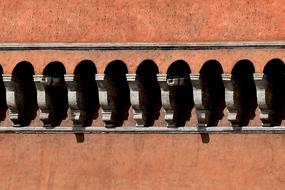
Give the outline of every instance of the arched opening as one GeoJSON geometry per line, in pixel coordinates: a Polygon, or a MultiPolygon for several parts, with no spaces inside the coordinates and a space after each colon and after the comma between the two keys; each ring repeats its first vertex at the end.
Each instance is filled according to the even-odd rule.
{"type": "Polygon", "coordinates": [[[257,104],[256,89],[253,77],[253,73],[255,72],[254,66],[250,60],[245,59],[237,62],[234,67],[232,71],[232,73],[235,83],[235,91],[234,98],[238,101],[236,102],[240,102],[240,106],[238,109],[238,114],[240,117],[240,121],[239,125],[244,126],[248,125],[249,121],[255,117],[255,111],[257,107],[257,104]]]}
{"type": "Polygon", "coordinates": [[[184,126],[187,120],[189,120],[191,116],[191,111],[194,105],[193,100],[193,91],[189,75],[191,72],[189,65],[183,60],[177,60],[170,65],[167,71],[167,80],[179,80],[179,84],[172,86],[170,86],[170,92],[172,99],[171,101],[173,101],[175,105],[175,109],[174,112],[176,120],[176,126],[184,126]]]}
{"type": "Polygon", "coordinates": [[[285,70],[284,62],[282,60],[278,59],[272,59],[265,65],[264,69],[264,73],[268,78],[267,77],[269,84],[266,90],[270,92],[272,100],[271,105],[270,105],[273,112],[271,125],[274,126],[280,125],[283,117],[284,117],[284,102],[283,98],[285,94],[284,86],[285,84],[284,74],[285,70]]]}
{"type": "Polygon", "coordinates": [[[159,72],[159,70],[156,64],[151,60],[144,60],[138,67],[136,71],[136,73],[142,81],[143,89],[146,98],[145,103],[146,101],[146,107],[145,111],[147,120],[145,126],[151,126],[153,125],[155,120],[159,118],[161,106],[161,96],[160,89],[156,76],[159,72]]]}
{"type": "Polygon", "coordinates": [[[82,105],[86,112],[86,120],[84,126],[90,126],[92,123],[93,119],[97,118],[99,106],[98,91],[97,85],[95,81],[95,75],[97,72],[96,66],[95,65],[92,61],[88,60],[83,60],[75,67],[74,74],[77,78],[78,76],[78,80],[80,83],[80,87],[83,95],[82,102],[79,103],[82,105]]]}
{"type": "Polygon", "coordinates": [[[223,111],[225,107],[225,91],[223,83],[221,73],[222,75],[223,71],[221,64],[216,60],[207,60],[209,61],[205,62],[200,71],[201,78],[203,85],[202,89],[203,88],[207,88],[208,89],[202,91],[210,94],[203,94],[203,96],[208,97],[210,113],[210,117],[209,121],[208,126],[217,126],[218,123],[220,119],[222,119],[223,115],[223,111]]]}
{"type": "Polygon", "coordinates": [[[3,69],[1,65],[0,66],[0,121],[3,121],[5,119],[7,110],[8,106],[7,108],[6,97],[6,93],[4,84],[2,75],[3,73],[3,69]]]}
{"type": "Polygon", "coordinates": [[[115,105],[114,104],[115,109],[114,116],[115,119],[114,126],[119,127],[117,126],[122,126],[123,122],[128,118],[128,112],[130,105],[130,94],[129,89],[126,78],[126,73],[127,75],[128,71],[126,64],[122,61],[120,60],[116,60],[111,62],[110,62],[106,68],[104,74],[109,78],[113,85],[111,86],[114,88],[115,94],[112,94],[113,101],[115,105]]]}
{"type": "Polygon", "coordinates": [[[28,126],[31,122],[36,116],[37,108],[38,110],[37,101],[37,93],[35,85],[33,81],[34,70],[33,66],[30,62],[26,61],[22,61],[17,64],[13,70],[12,73],[13,78],[15,87],[15,95],[16,105],[18,110],[19,124],[21,126],[28,126]]]}
{"type": "Polygon", "coordinates": [[[50,102],[50,107],[51,119],[52,121],[51,126],[59,126],[63,119],[67,117],[68,104],[67,93],[67,89],[66,85],[64,81],[64,74],[66,74],[66,71],[64,66],[61,62],[55,61],[50,63],[44,68],[43,73],[44,77],[48,77],[50,82],[47,83],[45,89],[47,96],[50,102]]]}

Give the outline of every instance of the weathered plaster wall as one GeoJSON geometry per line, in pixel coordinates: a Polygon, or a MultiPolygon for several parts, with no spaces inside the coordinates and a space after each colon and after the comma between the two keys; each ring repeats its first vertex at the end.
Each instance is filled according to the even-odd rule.
{"type": "Polygon", "coordinates": [[[158,189],[190,189],[203,190],[207,189],[216,190],[226,189],[253,190],[284,189],[285,165],[285,151],[284,147],[285,135],[209,135],[209,143],[203,143],[199,135],[164,135],[160,134],[152,135],[137,134],[131,135],[116,134],[86,135],[83,143],[77,143],[75,136],[71,134],[67,135],[9,135],[1,134],[0,139],[0,147],[1,151],[0,158],[1,164],[0,189],[27,189],[31,190],[46,189],[75,189],[79,190],[94,189],[139,189],[143,190],[158,189]]]}
{"type": "Polygon", "coordinates": [[[157,0],[153,1],[147,0],[136,0],[132,1],[126,0],[105,1],[101,0],[55,0],[51,1],[41,0],[2,0],[0,3],[0,42],[7,42],[102,42],[166,42],[207,41],[275,40],[283,40],[285,37],[285,5],[283,0],[242,0],[238,1],[234,0],[225,1],[219,0],[178,0],[174,1],[170,0],[157,0]]]}
{"type": "Polygon", "coordinates": [[[98,73],[103,73],[110,62],[116,60],[122,60],[127,65],[128,73],[135,73],[140,63],[147,59],[153,60],[158,67],[160,73],[167,73],[167,70],[172,63],[181,59],[187,62],[190,68],[192,73],[198,74],[206,61],[213,59],[219,61],[223,68],[223,73],[230,73],[237,62],[242,59],[249,59],[253,64],[256,72],[263,72],[264,67],[271,59],[278,58],[285,61],[285,49],[273,49],[234,49],[212,50],[174,50],[170,51],[158,50],[128,50],[106,51],[99,50],[79,51],[58,51],[54,50],[34,51],[36,50],[28,51],[0,51],[1,62],[0,62],[5,74],[11,74],[16,65],[20,62],[25,60],[30,62],[33,66],[36,74],[41,74],[46,66],[53,61],[60,61],[65,65],[66,73],[71,74],[73,73],[76,66],[83,60],[90,60],[95,63],[98,73]]]}

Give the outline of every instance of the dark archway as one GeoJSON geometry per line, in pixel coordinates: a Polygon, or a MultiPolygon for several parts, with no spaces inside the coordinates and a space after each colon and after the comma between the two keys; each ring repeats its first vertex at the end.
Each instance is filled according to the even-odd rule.
{"type": "Polygon", "coordinates": [[[51,84],[47,84],[45,88],[47,96],[49,97],[50,103],[51,108],[50,106],[51,119],[52,121],[51,126],[58,126],[61,124],[62,120],[66,118],[67,116],[68,104],[67,93],[67,89],[66,85],[64,81],[64,74],[66,74],[66,71],[64,66],[61,62],[57,61],[55,61],[50,63],[44,68],[43,73],[44,77],[50,77],[52,82],[51,84]]]}
{"type": "Polygon", "coordinates": [[[284,74],[285,72],[285,68],[284,63],[282,60],[278,59],[272,59],[265,65],[264,69],[264,73],[267,77],[269,84],[266,90],[271,92],[270,93],[271,97],[270,97],[272,100],[271,104],[271,108],[273,112],[271,125],[273,126],[277,126],[281,124],[282,120],[284,117],[284,111],[285,113],[284,105],[285,101],[284,100],[285,92],[284,88],[285,82],[284,74]]]}
{"type": "Polygon", "coordinates": [[[192,86],[190,80],[190,76],[191,70],[188,64],[188,63],[183,60],[177,60],[170,65],[167,71],[167,78],[168,80],[177,79],[182,80],[184,81],[182,85],[174,86],[170,86],[170,92],[172,99],[171,101],[174,101],[176,106],[175,108],[176,126],[185,126],[186,121],[190,119],[191,115],[191,111],[194,105],[193,100],[193,91],[192,86]]]}
{"type": "Polygon", "coordinates": [[[116,94],[113,94],[112,97],[114,101],[113,102],[115,103],[114,126],[117,127],[122,126],[124,121],[128,118],[128,111],[130,107],[130,94],[128,84],[126,79],[126,75],[128,72],[127,66],[126,65],[123,61],[119,60],[115,60],[115,61],[110,62],[106,68],[104,74],[110,79],[113,84],[114,89],[115,87],[116,94]]]}
{"type": "Polygon", "coordinates": [[[153,125],[155,120],[159,118],[161,106],[161,94],[159,85],[157,79],[156,75],[160,72],[157,66],[154,61],[150,60],[144,60],[138,67],[136,71],[136,73],[142,81],[143,89],[146,99],[145,101],[147,102],[146,109],[145,111],[147,120],[145,126],[151,126],[153,125]]]}
{"type": "Polygon", "coordinates": [[[234,97],[239,103],[240,101],[240,106],[238,109],[238,114],[240,117],[240,121],[239,125],[244,126],[248,125],[249,121],[255,117],[255,111],[257,107],[257,102],[256,89],[253,77],[253,73],[255,72],[255,69],[251,61],[246,59],[245,59],[238,61],[235,65],[232,71],[232,74],[236,85],[235,86],[235,93],[234,97]]]}
{"type": "Polygon", "coordinates": [[[5,119],[7,110],[8,109],[6,99],[6,93],[4,84],[2,75],[3,73],[3,69],[1,65],[0,66],[0,121],[3,121],[5,119]]]}
{"type": "Polygon", "coordinates": [[[36,116],[37,108],[38,110],[37,99],[37,93],[35,85],[33,80],[34,70],[33,66],[30,62],[26,61],[22,61],[17,64],[13,70],[12,73],[13,78],[15,87],[15,93],[16,105],[18,110],[19,124],[21,126],[28,126],[31,122],[36,116]]]}
{"type": "Polygon", "coordinates": [[[94,118],[95,120],[98,116],[99,103],[98,94],[98,90],[97,85],[95,81],[95,75],[97,71],[95,64],[90,60],[83,60],[75,67],[74,74],[77,78],[78,76],[78,80],[80,83],[80,87],[83,95],[82,102],[79,103],[82,105],[86,112],[86,120],[84,126],[90,126],[94,118]]]}
{"type": "Polygon", "coordinates": [[[222,79],[223,69],[220,63],[216,60],[207,60],[209,61],[205,62],[200,71],[201,78],[203,86],[202,88],[208,88],[202,91],[210,93],[208,94],[203,94],[203,97],[208,97],[210,113],[210,117],[209,121],[208,126],[217,126],[218,123],[221,118],[222,120],[223,114],[224,116],[223,111],[225,107],[225,90],[222,79]]]}

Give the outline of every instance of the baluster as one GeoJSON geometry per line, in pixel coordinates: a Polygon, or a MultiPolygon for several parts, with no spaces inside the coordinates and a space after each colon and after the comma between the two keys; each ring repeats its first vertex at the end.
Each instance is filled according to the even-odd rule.
{"type": "Polygon", "coordinates": [[[167,127],[176,127],[176,121],[175,106],[176,108],[175,102],[172,101],[172,99],[169,86],[167,82],[167,74],[157,74],[157,79],[159,83],[159,85],[161,89],[161,95],[162,107],[164,108],[165,114],[165,120],[167,123],[167,127]]]}
{"type": "Polygon", "coordinates": [[[84,102],[84,95],[82,91],[82,87],[81,85],[82,81],[75,75],[71,74],[73,75],[65,75],[64,78],[67,86],[68,92],[68,101],[71,112],[71,118],[73,122],[74,126],[82,127],[85,126],[86,118],[86,110],[84,102]]]}
{"type": "Polygon", "coordinates": [[[272,89],[270,79],[266,74],[262,73],[254,73],[254,79],[256,87],[257,95],[257,100],[260,111],[260,117],[263,126],[267,127],[271,126],[271,124],[273,119],[272,115],[273,117],[272,103],[273,97],[271,89],[272,89]]]}
{"type": "Polygon", "coordinates": [[[21,93],[19,93],[19,87],[20,89],[21,85],[19,85],[19,80],[16,76],[8,75],[3,75],[3,80],[6,91],[6,100],[8,107],[9,113],[9,117],[12,121],[15,127],[16,126],[21,126],[21,121],[19,110],[23,110],[24,106],[23,105],[23,98],[19,97],[20,95],[21,97],[21,93]],[[22,101],[17,101],[20,99],[22,101]]]}
{"type": "Polygon", "coordinates": [[[147,103],[148,105],[145,89],[143,83],[145,82],[136,74],[127,74],[127,80],[129,85],[130,93],[130,99],[132,107],[133,108],[134,118],[136,122],[136,126],[141,127],[142,127],[146,126],[147,118],[147,103]]]}
{"type": "MultiPolygon", "coordinates": [[[[53,89],[57,89],[64,90],[65,86],[65,83],[63,78],[57,78],[48,76],[38,75],[34,75],[34,80],[37,90],[37,98],[38,104],[40,111],[40,116],[39,116],[45,127],[53,127],[59,125],[65,114],[66,113],[59,113],[59,109],[58,111],[57,108],[60,105],[55,105],[55,104],[54,100],[58,97],[52,97],[57,95],[53,94],[49,94],[53,89]]],[[[65,110],[65,108],[61,108],[60,111],[65,110]]],[[[58,94],[58,96],[62,97],[62,94],[58,94]]],[[[61,104],[60,106],[64,106],[66,105],[61,104]]],[[[59,91],[60,93],[64,91],[59,91]]]]}
{"type": "MultiPolygon", "coordinates": [[[[157,74],[157,79],[159,83],[161,90],[161,95],[162,107],[164,108],[165,112],[165,118],[168,127],[178,127],[186,124],[185,123],[185,122],[189,117],[192,107],[191,105],[191,101],[183,101],[186,103],[183,105],[178,105],[177,102],[177,93],[190,93],[184,90],[191,90],[189,89],[188,89],[190,83],[189,78],[182,77],[178,77],[169,79],[167,78],[167,74],[157,74]],[[183,89],[185,87],[187,87],[188,88],[183,89]]],[[[188,98],[191,99],[190,95],[188,98]]]]}
{"type": "Polygon", "coordinates": [[[225,89],[225,99],[226,105],[228,112],[228,120],[231,122],[232,126],[240,126],[240,112],[241,107],[239,95],[239,89],[238,91],[239,86],[237,83],[237,82],[232,74],[222,74],[222,77],[225,89]]]}
{"type": "Polygon", "coordinates": [[[111,78],[104,74],[96,74],[95,78],[97,83],[99,94],[99,102],[102,109],[102,119],[105,123],[105,127],[109,128],[114,127],[116,127],[116,120],[118,109],[116,101],[115,103],[115,98],[117,94],[118,93],[114,83],[111,79],[111,78]]]}
{"type": "Polygon", "coordinates": [[[207,86],[206,88],[206,84],[203,79],[203,76],[199,74],[190,74],[190,77],[193,89],[193,94],[194,104],[196,111],[197,118],[199,127],[204,127],[208,125],[210,118],[209,101],[209,92],[207,86]]]}

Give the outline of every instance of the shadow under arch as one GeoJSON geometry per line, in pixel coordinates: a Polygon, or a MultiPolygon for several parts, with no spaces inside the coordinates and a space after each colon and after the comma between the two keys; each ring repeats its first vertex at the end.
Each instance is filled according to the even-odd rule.
{"type": "Polygon", "coordinates": [[[128,85],[126,78],[126,74],[128,73],[128,69],[126,65],[123,61],[119,60],[114,60],[108,64],[104,72],[104,73],[110,80],[112,84],[112,87],[116,93],[112,95],[113,100],[115,109],[114,116],[114,126],[117,127],[122,126],[124,121],[128,118],[128,112],[131,104],[130,103],[130,93],[128,85]]]}
{"type": "Polygon", "coordinates": [[[146,98],[144,101],[146,102],[145,106],[146,106],[145,110],[146,114],[146,122],[145,126],[151,126],[153,125],[155,120],[159,118],[161,106],[161,93],[158,81],[157,80],[156,76],[159,72],[159,70],[157,66],[153,60],[143,60],[137,68],[136,73],[139,77],[142,83],[143,87],[143,92],[146,98]]]}
{"type": "Polygon", "coordinates": [[[236,102],[239,102],[239,105],[237,113],[240,119],[239,126],[244,126],[248,125],[249,121],[255,117],[255,111],[257,107],[257,100],[256,89],[254,81],[253,74],[255,70],[253,63],[249,60],[248,59],[244,59],[237,62],[232,70],[232,75],[235,82],[234,89],[234,99],[236,99],[236,102]]]}
{"type": "Polygon", "coordinates": [[[167,79],[178,79],[184,82],[180,83],[180,85],[170,86],[171,101],[174,102],[175,106],[174,111],[174,116],[176,119],[176,126],[185,126],[186,121],[190,120],[191,115],[191,111],[194,106],[193,97],[193,92],[192,85],[190,81],[190,76],[191,70],[188,64],[188,63],[183,60],[177,60],[170,65],[167,71],[167,79]]]}
{"type": "Polygon", "coordinates": [[[57,61],[53,61],[55,62],[51,62],[44,68],[43,73],[44,77],[49,77],[51,82],[52,83],[46,85],[45,90],[50,103],[51,122],[51,126],[58,126],[61,124],[62,120],[66,118],[67,116],[68,105],[67,92],[67,88],[64,79],[64,74],[66,74],[66,71],[64,66],[61,62],[57,61]]]}
{"type": "Polygon", "coordinates": [[[284,99],[285,93],[284,87],[285,83],[284,72],[285,74],[285,66],[283,61],[277,58],[270,60],[265,66],[263,72],[267,77],[268,81],[271,84],[267,87],[266,91],[269,91],[272,99],[271,106],[272,112],[273,110],[272,121],[271,126],[276,126],[280,125],[285,116],[284,111],[285,113],[284,103],[285,103],[284,99]]]}
{"type": "Polygon", "coordinates": [[[202,81],[202,88],[208,88],[202,91],[205,93],[205,92],[208,94],[203,94],[203,97],[207,97],[210,111],[210,116],[208,126],[217,126],[218,123],[221,118],[222,120],[223,114],[224,116],[223,111],[225,107],[225,90],[222,79],[223,69],[220,63],[216,60],[209,60],[205,62],[200,70],[200,77],[202,81]]]}
{"type": "Polygon", "coordinates": [[[1,65],[0,66],[0,121],[3,121],[6,117],[6,113],[8,108],[6,100],[6,93],[5,86],[4,84],[2,74],[3,76],[3,69],[1,65]]]}
{"type": "Polygon", "coordinates": [[[86,114],[86,118],[84,126],[91,126],[93,119],[96,119],[98,116],[99,105],[98,92],[97,84],[95,80],[95,75],[97,71],[95,64],[90,60],[83,60],[75,67],[74,74],[77,78],[78,76],[78,82],[79,80],[81,90],[83,94],[83,98],[81,99],[80,100],[80,104],[85,108],[86,114]]]}
{"type": "Polygon", "coordinates": [[[19,117],[18,121],[20,126],[26,126],[30,125],[31,121],[36,117],[38,107],[37,102],[37,93],[35,84],[33,80],[33,75],[35,74],[33,66],[30,62],[26,61],[20,61],[14,68],[12,72],[13,80],[15,81],[14,86],[15,84],[15,96],[16,104],[18,111],[18,117],[19,117]]]}

